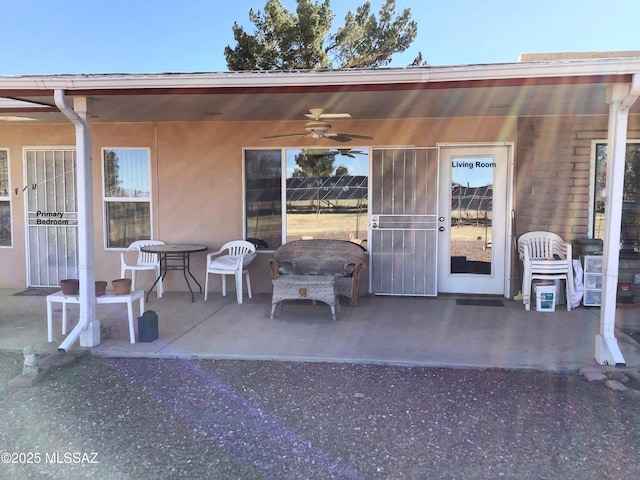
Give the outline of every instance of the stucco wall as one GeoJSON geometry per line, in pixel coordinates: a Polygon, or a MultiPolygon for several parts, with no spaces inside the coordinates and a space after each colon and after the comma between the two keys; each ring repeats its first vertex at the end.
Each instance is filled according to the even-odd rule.
{"type": "MultiPolygon", "coordinates": [[[[150,149],[152,185],[152,228],[154,237],[169,242],[203,243],[215,249],[228,240],[241,238],[243,225],[242,208],[242,147],[256,148],[308,146],[336,146],[335,141],[294,138],[266,140],[261,137],[277,133],[301,131],[301,122],[282,123],[264,122],[249,123],[201,122],[197,123],[167,122],[163,123],[107,124],[94,123],[92,127],[93,175],[95,230],[95,270],[97,279],[111,280],[119,277],[120,251],[105,251],[102,196],[101,148],[146,147],[150,149]]],[[[516,122],[514,118],[463,119],[417,119],[374,121],[341,121],[333,127],[339,131],[370,135],[374,140],[353,140],[353,147],[382,146],[432,146],[439,142],[477,142],[514,141],[516,136],[516,122]]],[[[3,125],[0,129],[0,148],[9,148],[11,188],[22,188],[25,181],[23,171],[23,148],[27,146],[66,147],[75,145],[75,130],[70,124],[51,125],[3,125]]],[[[22,288],[26,287],[25,211],[24,195],[12,195],[13,248],[0,249],[0,263],[3,267],[0,277],[0,288],[22,288]]],[[[268,254],[261,254],[252,266],[252,284],[256,292],[271,291],[267,264],[268,254]]],[[[204,281],[205,254],[193,256],[192,270],[200,282],[204,281]]],[[[166,285],[169,290],[185,290],[186,286],[181,275],[169,273],[166,285]]],[[[145,285],[150,274],[143,274],[141,285],[145,285]]],[[[213,281],[213,289],[219,290],[219,278],[213,281]]]]}
{"type": "Polygon", "coordinates": [[[23,146],[52,146],[67,147],[75,145],[75,129],[70,125],[13,125],[9,124],[0,126],[0,148],[5,148],[9,150],[9,173],[13,245],[9,248],[5,247],[0,248],[0,288],[22,288],[26,286],[25,207],[23,189],[26,185],[26,181],[23,171],[23,146]],[[14,193],[17,187],[19,193],[14,193]]]}

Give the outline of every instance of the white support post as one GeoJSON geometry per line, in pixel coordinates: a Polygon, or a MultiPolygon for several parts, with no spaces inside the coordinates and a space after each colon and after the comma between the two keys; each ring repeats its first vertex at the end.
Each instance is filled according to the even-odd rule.
{"type": "Polygon", "coordinates": [[[93,347],[100,344],[100,323],[96,318],[95,302],[94,239],[92,180],[92,156],[90,118],[87,97],[74,97],[74,109],[67,105],[64,92],[56,89],[54,96],[56,104],[61,111],[74,124],[76,131],[76,164],[78,219],[78,246],[79,290],[79,320],[76,326],[59,346],[58,350],[67,351],[79,337],[81,347],[93,347]]]}
{"type": "Polygon", "coordinates": [[[76,142],[77,148],[78,209],[79,265],[80,300],[80,318],[87,318],[87,326],[80,333],[80,347],[93,347],[100,344],[100,323],[96,318],[94,240],[93,189],[91,126],[88,101],[86,97],[74,97],[74,109],[85,125],[81,133],[77,128],[76,142]]]}
{"type": "Polygon", "coordinates": [[[600,315],[600,333],[596,336],[595,347],[595,357],[597,362],[602,365],[624,366],[626,363],[615,336],[616,299],[617,293],[622,206],[627,135],[628,117],[629,109],[635,100],[631,94],[629,85],[613,85],[607,89],[607,102],[609,106],[609,119],[605,199],[604,238],[603,278],[602,301],[600,315]]]}

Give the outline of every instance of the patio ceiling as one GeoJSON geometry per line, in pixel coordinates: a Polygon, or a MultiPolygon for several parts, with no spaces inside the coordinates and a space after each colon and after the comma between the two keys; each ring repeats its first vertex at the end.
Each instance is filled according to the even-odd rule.
{"type": "MultiPolygon", "coordinates": [[[[415,69],[393,69],[376,71],[328,72],[189,74],[21,77],[0,77],[0,97],[29,102],[29,106],[0,102],[0,118],[10,122],[21,116],[32,119],[29,123],[40,122],[63,123],[69,121],[55,108],[52,91],[59,88],[66,91],[67,97],[86,96],[91,99],[93,122],[232,121],[303,121],[309,108],[324,108],[329,112],[349,112],[355,120],[394,118],[424,118],[478,116],[605,115],[609,110],[605,100],[607,86],[614,83],[630,83],[633,73],[640,72],[638,60],[620,65],[605,61],[571,64],[548,64],[529,66],[518,64],[415,69]]],[[[640,105],[635,105],[630,113],[640,113],[640,105]]]]}

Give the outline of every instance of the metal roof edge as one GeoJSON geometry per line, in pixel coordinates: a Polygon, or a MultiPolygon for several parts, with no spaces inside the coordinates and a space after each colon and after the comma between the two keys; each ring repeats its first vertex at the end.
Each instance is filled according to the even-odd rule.
{"type": "Polygon", "coordinates": [[[120,74],[74,74],[19,76],[0,76],[0,89],[27,90],[102,90],[170,88],[235,87],[299,86],[332,85],[427,83],[525,78],[540,78],[615,75],[640,73],[640,58],[607,58],[592,60],[576,60],[466,65],[344,70],[304,71],[283,72],[277,71],[170,73],[120,74]]]}

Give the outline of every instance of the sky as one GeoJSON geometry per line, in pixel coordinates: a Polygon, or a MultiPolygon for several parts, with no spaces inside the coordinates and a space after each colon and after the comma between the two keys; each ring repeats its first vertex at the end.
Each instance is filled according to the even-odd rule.
{"type": "MultiPolygon", "coordinates": [[[[2,20],[2,39],[0,43],[0,75],[28,75],[113,73],[223,72],[228,70],[224,56],[224,46],[235,46],[232,31],[234,20],[252,34],[254,25],[248,19],[249,8],[262,10],[266,0],[56,0],[0,0],[2,20]]],[[[431,66],[516,62],[520,53],[587,51],[640,50],[638,23],[640,16],[640,0],[396,0],[397,11],[410,7],[413,19],[418,23],[418,36],[408,51],[394,56],[390,67],[404,67],[411,63],[419,51],[431,66]]],[[[334,28],[342,25],[345,14],[365,1],[332,0],[331,5],[335,15],[334,28]]],[[[281,0],[286,9],[295,10],[296,0],[281,0]]],[[[372,10],[377,12],[384,0],[371,0],[372,10]]]]}

